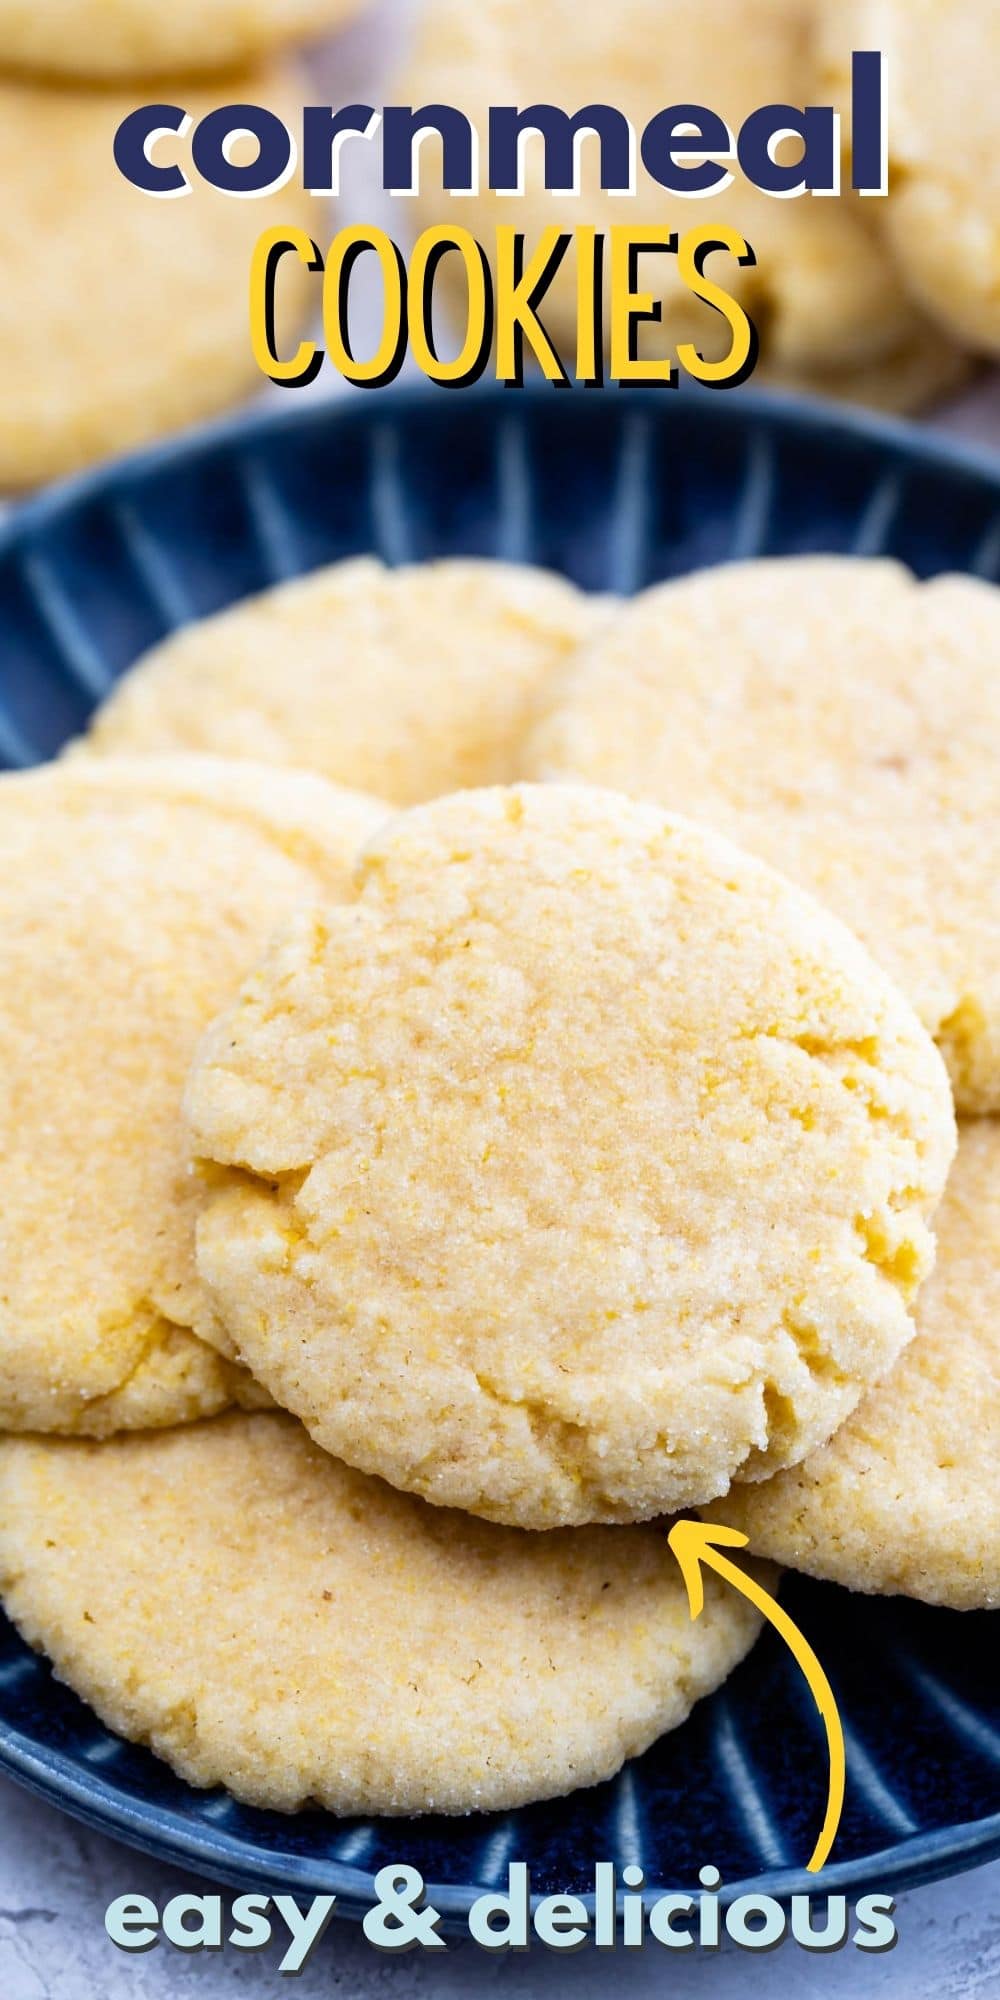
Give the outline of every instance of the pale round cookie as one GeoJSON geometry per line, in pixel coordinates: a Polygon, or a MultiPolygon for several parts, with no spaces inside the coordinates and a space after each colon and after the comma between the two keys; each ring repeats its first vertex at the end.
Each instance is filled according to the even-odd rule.
{"type": "Polygon", "coordinates": [[[182,74],[244,62],[296,39],[317,36],[340,25],[361,10],[364,0],[171,0],[171,4],[154,4],[152,0],[40,0],[0,0],[0,46],[6,66],[81,77],[146,78],[172,69],[182,74]]]}
{"type": "Polygon", "coordinates": [[[186,627],[151,652],[122,680],[94,719],[87,747],[99,751],[198,749],[312,768],[340,782],[356,784],[403,805],[472,785],[506,781],[515,775],[522,737],[536,718],[552,677],[605,614],[604,606],[548,571],[486,560],[448,560],[397,569],[365,557],[334,564],[245,601],[211,619],[186,627]]]}
{"type": "Polygon", "coordinates": [[[764,1486],[735,1490],[711,1512],[748,1533],[754,1550],[859,1591],[903,1594],[959,1609],[1000,1607],[1000,1509],[997,1498],[997,1468],[1000,1463],[1000,1120],[978,1120],[961,1126],[958,1154],[938,1219],[938,1262],[917,1307],[917,1336],[883,1384],[869,1394],[828,1445],[764,1486]]]}
{"type": "MultiPolygon", "coordinates": [[[[764,195],[737,171],[730,186],[704,200],[672,196],[637,165],[636,194],[626,199],[601,193],[595,141],[582,145],[580,196],[554,196],[544,188],[537,142],[525,151],[525,195],[516,201],[484,191],[455,203],[442,191],[439,156],[423,146],[418,207],[423,223],[461,222],[490,249],[496,225],[516,223],[531,247],[546,224],[570,231],[586,223],[606,232],[616,225],[648,226],[663,232],[722,222],[738,229],[756,250],[756,267],[741,270],[727,253],[708,259],[707,273],[741,301],[759,326],[762,375],[792,386],[864,397],[869,386],[896,407],[912,407],[952,386],[962,371],[947,340],[915,311],[867,213],[873,204],[853,197],[777,199],[764,195]]],[[[688,103],[710,106],[736,131],[751,111],[771,102],[815,103],[812,37],[817,0],[622,0],[554,0],[541,10],[526,0],[430,0],[420,19],[415,51],[394,93],[406,103],[442,102],[462,108],[485,132],[489,106],[551,103],[573,113],[594,102],[612,105],[630,118],[638,134],[666,105],[688,103]]],[[[661,355],[688,339],[709,359],[727,354],[731,337],[718,312],[694,300],[665,253],[640,258],[638,289],[649,290],[663,307],[663,324],[639,327],[639,355],[661,355]]],[[[571,246],[538,311],[572,372],[577,318],[576,252],[571,246]]],[[[460,313],[468,296],[457,256],[442,265],[442,282],[453,286],[460,313]]]]}
{"type": "Polygon", "coordinates": [[[910,292],[950,336],[988,354],[1000,355],[1000,175],[995,128],[995,80],[1000,71],[1000,16],[994,0],[845,0],[824,0],[818,44],[817,83],[826,101],[838,101],[846,119],[850,106],[851,51],[882,48],[889,60],[890,171],[888,199],[869,203],[910,292]]]}
{"type": "Polygon", "coordinates": [[[945,1053],[960,1108],[972,1113],[1000,1108],[1000,682],[993,665],[1000,649],[1000,591],[971,577],[947,576],[922,584],[893,562],[831,557],[772,559],[714,569],[645,592],[581,652],[560,685],[556,702],[525,749],[524,768],[533,777],[586,779],[656,800],[711,823],[806,886],[854,929],[905,992],[945,1053]]]}
{"type": "MultiPolygon", "coordinates": [[[[260,231],[279,222],[318,228],[318,204],[292,183],[262,199],[241,201],[207,186],[190,168],[190,137],[158,141],[156,163],[182,165],[193,180],[192,193],[181,199],[155,199],[130,185],[116,167],[112,148],[117,125],[141,100],[134,89],[100,92],[0,79],[0,184],[6,193],[0,214],[0,352],[5,360],[0,390],[0,488],[29,486],[214,414],[264,384],[251,351],[247,300],[251,254],[260,231]]],[[[158,79],[157,92],[198,119],[221,102],[249,101],[287,110],[302,94],[284,70],[260,68],[198,86],[158,79]]],[[[283,351],[294,352],[313,281],[296,258],[283,259],[279,292],[279,332],[283,351]]],[[[172,10],[156,8],[156,19],[167,19],[172,10]]]]}
{"type": "MultiPolygon", "coordinates": [[[[225,1785],[240,1800],[288,1812],[313,1803],[338,1814],[490,1811],[602,1781],[687,1715],[745,1656],[759,1630],[760,1617],[743,1596],[706,1574],[706,1609],[696,1623],[664,1528],[582,1529],[535,1537],[433,1509],[327,1457],[284,1413],[227,1416],[174,1432],[118,1438],[103,1444],[15,1439],[0,1442],[0,1588],[9,1616],[112,1729],[153,1749],[195,1786],[225,1785]]],[[[767,1584],[773,1572],[749,1566],[767,1584]]]]}
{"type": "Polygon", "coordinates": [[[199,1290],[192,1258],[196,1188],[180,1114],[181,1088],[201,1031],[242,979],[273,930],[304,900],[344,891],[355,850],[385,809],[308,775],[198,758],[67,763],[0,780],[0,1143],[5,1164],[5,1195],[0,1214],[0,1428],[101,1434],[123,1427],[170,1423],[207,1413],[230,1401],[240,1382],[230,1366],[191,1334],[199,1290]]]}
{"type": "Polygon", "coordinates": [[[724,1492],[734,1476],[761,1478],[826,1439],[912,1336],[909,1306],[933,1255],[928,1223],[954,1150],[950,1093],[938,1053],[907,1005],[844,928],[775,873],[707,831],[648,806],[584,787],[523,787],[457,795],[400,815],[362,853],[356,903],[297,920],[205,1037],[186,1095],[195,1151],[231,1175],[210,1187],[198,1229],[198,1266],[235,1348],[259,1380],[336,1456],[435,1501],[524,1527],[649,1518],[724,1492]]]}

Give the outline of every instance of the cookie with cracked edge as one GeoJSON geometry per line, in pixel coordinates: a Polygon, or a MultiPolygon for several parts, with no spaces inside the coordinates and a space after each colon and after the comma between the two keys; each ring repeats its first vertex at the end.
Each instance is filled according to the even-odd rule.
{"type": "Polygon", "coordinates": [[[973,576],[947,575],[922,583],[896,562],[824,556],[765,559],[706,571],[644,591],[574,659],[523,754],[530,777],[610,784],[704,820],[780,868],[830,907],[859,935],[908,997],[944,1051],[960,1112],[1000,1112],[1000,678],[991,668],[1000,648],[1000,589],[973,576]]]}
{"type": "Polygon", "coordinates": [[[961,1125],[958,1153],[937,1220],[939,1258],[917,1307],[917,1335],[884,1383],[869,1393],[827,1446],[762,1487],[734,1489],[712,1515],[745,1531],[755,1551],[858,1591],[906,1595],[958,1609],[1000,1607],[1000,1509],[996,1471],[1000,1458],[1000,1121],[982,1119],[961,1125]]]}
{"type": "Polygon", "coordinates": [[[238,1398],[260,1401],[257,1386],[191,1332],[199,1292],[192,1253],[197,1184],[187,1153],[181,1113],[182,1086],[201,1032],[238,985],[273,931],[304,899],[344,892],[357,846],[380,823],[384,807],[307,775],[199,758],[58,764],[0,780],[0,1146],[6,1166],[0,1223],[0,1428],[101,1434],[121,1428],[168,1424],[208,1413],[238,1398]]]}
{"type": "Polygon", "coordinates": [[[600,1782],[684,1718],[750,1650],[760,1619],[746,1599],[707,1574],[705,1610],[695,1623],[663,1528],[579,1529],[538,1537],[435,1509],[330,1459],[283,1413],[228,1415],[176,1431],[104,1441],[0,1440],[0,1589],[9,1616],[113,1730],[150,1746],[194,1786],[224,1785],[242,1801],[286,1812],[315,1803],[336,1814],[492,1811],[600,1782]]]}
{"type": "Polygon", "coordinates": [[[854,938],[810,898],[709,830],[609,792],[551,785],[463,793],[399,815],[363,850],[354,902],[299,917],[205,1036],[186,1093],[193,1148],[212,1168],[198,1229],[198,1269],[236,1353],[329,1452],[436,1502],[523,1527],[648,1518],[724,1494],[733,1478],[763,1478],[826,1439],[912,1337],[912,1302],[933,1258],[930,1222],[955,1147],[951,1096],[940,1056],[912,1011],[854,938]]]}

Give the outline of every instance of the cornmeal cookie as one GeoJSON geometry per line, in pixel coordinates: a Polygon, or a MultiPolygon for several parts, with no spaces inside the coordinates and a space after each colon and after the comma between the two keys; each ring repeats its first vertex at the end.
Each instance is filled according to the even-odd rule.
{"type": "Polygon", "coordinates": [[[0,780],[0,1144],[6,1168],[0,1223],[0,1428],[102,1433],[196,1416],[221,1407],[241,1385],[233,1370],[191,1334],[198,1289],[193,1263],[194,1181],[179,1111],[183,1080],[202,1029],[236,988],[273,929],[306,898],[342,892],[357,844],[380,822],[377,804],[306,775],[198,758],[66,764],[0,780]]]}
{"type": "MultiPolygon", "coordinates": [[[[917,323],[904,351],[891,354],[853,371],[846,369],[814,370],[798,384],[804,391],[839,402],[862,403],[888,414],[905,414],[922,409],[966,387],[972,371],[969,359],[958,349],[942,341],[937,330],[917,323]]],[[[772,365],[765,359],[754,372],[755,387],[796,386],[795,381],[782,371],[780,363],[772,365]]]]}
{"type": "Polygon", "coordinates": [[[938,1219],[938,1265],[918,1304],[916,1337],[885,1383],[868,1395],[828,1446],[762,1487],[733,1492],[713,1513],[748,1533],[754,1549],[856,1590],[908,1595],[961,1609],[1000,1607],[1000,1513],[996,1472],[1000,1459],[1000,1121],[979,1120],[961,1127],[958,1155],[938,1219]]]}
{"type": "Polygon", "coordinates": [[[0,0],[0,45],[5,65],[86,77],[148,77],[167,70],[200,71],[244,61],[297,38],[319,35],[359,13],[364,0],[175,0],[169,5],[153,5],[147,0],[33,0],[0,0]]]}
{"type": "MultiPolygon", "coordinates": [[[[586,223],[606,232],[615,225],[648,226],[661,234],[722,222],[739,230],[756,252],[756,266],[741,269],[725,251],[708,257],[707,274],[743,303],[759,326],[762,372],[788,384],[862,397],[869,391],[894,407],[913,406],[954,386],[965,370],[945,336],[921,320],[884,251],[867,204],[846,190],[841,198],[774,199],[737,174],[728,187],[704,200],[673,197],[637,166],[635,195],[625,200],[600,191],[597,141],[582,142],[580,196],[554,196],[543,188],[541,143],[529,140],[524,153],[525,194],[515,202],[487,191],[460,201],[461,217],[441,188],[440,148],[422,147],[419,207],[424,224],[460,219],[489,249],[496,225],[516,223],[531,251],[546,224],[570,231],[586,223]]],[[[431,0],[421,16],[415,53],[395,92],[405,102],[455,104],[485,129],[489,106],[550,103],[574,114],[593,102],[612,105],[630,118],[639,136],[652,117],[671,104],[708,105],[736,131],[751,112],[769,103],[816,103],[811,39],[817,0],[621,0],[554,0],[542,10],[525,0],[431,0]]],[[[732,338],[719,312],[693,298],[668,255],[649,252],[639,258],[635,290],[651,292],[663,324],[639,324],[637,349],[642,358],[671,354],[678,341],[691,341],[708,360],[728,354],[732,338]]],[[[538,311],[571,371],[576,350],[577,250],[571,246],[538,311]]],[[[442,267],[442,281],[454,283],[458,313],[464,312],[468,295],[459,258],[453,256],[442,267]]]]}
{"type": "Polygon", "coordinates": [[[952,576],[921,584],[896,563],[824,557],[768,560],[710,570],[645,592],[580,655],[560,685],[557,701],[525,752],[525,769],[535,777],[580,777],[644,796],[711,822],[811,890],[857,932],[905,992],[944,1051],[960,1108],[972,1112],[1000,1109],[1000,681],[992,666],[1000,650],[1000,591],[972,578],[952,576]]]}
{"type": "Polygon", "coordinates": [[[234,1414],[170,1433],[119,1438],[104,1444],[17,1439],[0,1442],[0,1585],[8,1614],[112,1729],[149,1745],[193,1785],[225,1784],[240,1800],[285,1811],[315,1803],[335,1813],[460,1813],[509,1807],[599,1782],[682,1720],[750,1650],[760,1617],[741,1595],[707,1575],[705,1613],[692,1623],[684,1584],[662,1528],[588,1528],[535,1537],[432,1508],[340,1464],[319,1450],[289,1417],[234,1414]]]}
{"type": "Polygon", "coordinates": [[[501,562],[452,560],[393,570],[366,558],[333,565],[262,594],[176,634],[136,666],[97,714],[88,742],[97,751],[194,748],[306,766],[405,804],[470,785],[504,781],[516,775],[517,752],[553,677],[604,612],[562,577],[501,562]]]}
{"type": "MultiPolygon", "coordinates": [[[[239,200],[209,187],[190,167],[190,138],[160,138],[154,155],[159,165],[180,164],[192,180],[192,193],[181,199],[154,199],[129,184],[114,163],[113,144],[118,124],[138,103],[135,89],[99,92],[0,79],[0,270],[0,352],[5,360],[0,388],[0,487],[25,487],[206,417],[263,385],[251,352],[247,300],[251,251],[262,229],[281,221],[316,229],[318,204],[292,183],[262,200],[239,200]]],[[[199,89],[160,78],[157,93],[188,110],[194,122],[222,102],[256,102],[286,110],[302,93],[283,70],[262,69],[225,77],[199,89]]],[[[279,293],[279,336],[294,351],[312,280],[297,259],[284,258],[279,293]]],[[[40,28],[51,21],[48,4],[29,10],[40,28]]],[[[149,19],[172,20],[174,9],[146,7],[149,19]]],[[[0,21],[0,49],[8,55],[7,35],[0,21]]]]}
{"type": "Polygon", "coordinates": [[[819,17],[817,85],[825,100],[838,102],[847,119],[850,108],[851,51],[882,48],[888,59],[890,82],[890,166],[888,199],[870,202],[873,223],[881,225],[905,283],[920,303],[951,336],[985,352],[1000,355],[1000,238],[995,221],[1000,210],[1000,185],[995,126],[995,80],[1000,71],[1000,16],[994,0],[845,0],[826,0],[819,17]]]}
{"type": "Polygon", "coordinates": [[[928,1224],[954,1150],[951,1098],[938,1053],[907,1005],[846,930],[778,875],[707,831],[648,806],[586,788],[528,787],[457,795],[400,815],[362,853],[356,904],[299,918],[205,1037],[186,1098],[196,1153],[236,1173],[210,1190],[198,1232],[198,1264],[224,1329],[253,1374],[336,1456],[437,1502],[526,1527],[651,1517],[724,1492],[734,1476],[762,1478],[827,1438],[911,1338],[910,1303],[933,1254],[928,1224]]]}

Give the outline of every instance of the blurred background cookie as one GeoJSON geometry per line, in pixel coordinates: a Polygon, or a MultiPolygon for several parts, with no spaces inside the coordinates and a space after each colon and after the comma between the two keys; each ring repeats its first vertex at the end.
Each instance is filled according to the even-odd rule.
{"type": "Polygon", "coordinates": [[[848,115],[851,50],[881,48],[888,56],[890,104],[890,182],[888,199],[868,202],[872,226],[880,230],[910,293],[949,337],[985,354],[1000,356],[1000,169],[996,133],[996,96],[1000,65],[1000,13],[994,0],[827,0],[819,15],[817,87],[848,115]]]}
{"type": "Polygon", "coordinates": [[[1000,1120],[983,1119],[961,1126],[958,1153],[938,1219],[938,1260],[917,1308],[918,1334],[884,1384],[869,1394],[827,1447],[762,1487],[736,1489],[710,1513],[748,1533],[752,1548],[800,1569],[862,1591],[905,1594],[963,1610],[1000,1605],[1000,1509],[997,1498],[997,1467],[1000,1460],[1000,1120]]]}
{"type": "Polygon", "coordinates": [[[0,781],[0,1132],[7,1182],[0,1223],[0,1427],[103,1434],[121,1427],[171,1423],[221,1408],[241,1386],[215,1353],[194,1339],[193,1203],[197,1196],[179,1113],[183,1081],[200,1033],[246,973],[274,927],[304,898],[343,892],[356,848],[383,816],[375,802],[328,787],[316,777],[199,759],[65,764],[0,781]]]}
{"type": "Polygon", "coordinates": [[[287,43],[320,34],[345,22],[361,10],[366,0],[173,0],[160,5],[154,0],[0,0],[0,55],[4,65],[85,78],[137,78],[173,71],[184,74],[242,63],[287,43]]]}
{"type": "MultiPolygon", "coordinates": [[[[319,228],[323,207],[292,183],[259,200],[239,200],[211,188],[192,172],[192,192],[182,199],[156,200],[127,183],[112,157],[116,128],[137,103],[135,88],[95,91],[0,78],[0,265],[4,277],[0,291],[0,489],[30,486],[219,412],[262,383],[251,349],[247,300],[251,252],[261,230],[279,221],[319,228]]],[[[272,67],[233,74],[198,87],[159,79],[156,94],[185,105],[194,120],[221,103],[247,101],[287,109],[302,101],[302,80],[272,67]]],[[[309,275],[297,259],[283,260],[279,336],[293,351],[307,306],[309,275]]],[[[191,134],[158,141],[157,163],[188,162],[191,134]]]]}
{"type": "MultiPolygon", "coordinates": [[[[515,222],[532,244],[546,223],[572,229],[586,222],[606,230],[617,223],[686,228],[707,220],[732,224],[748,238],[757,253],[757,267],[741,271],[728,255],[706,266],[746,307],[759,325],[762,369],[776,382],[913,408],[954,386],[965,371],[952,344],[916,310],[864,211],[872,206],[852,196],[779,200],[763,194],[737,173],[731,186],[701,202],[672,198],[639,169],[635,198],[625,201],[600,192],[594,143],[584,144],[581,197],[547,195],[539,171],[540,149],[528,144],[524,198],[513,202],[485,193],[456,203],[442,193],[430,143],[422,148],[419,208],[423,222],[450,220],[470,228],[488,245],[497,222],[515,222]]],[[[610,103],[627,114],[639,130],[668,103],[710,106],[736,130],[751,111],[765,104],[815,102],[812,33],[817,0],[703,0],[695,7],[687,0],[556,0],[541,9],[523,0],[431,0],[419,17],[416,50],[396,91],[403,101],[453,103],[485,126],[489,105],[550,102],[575,113],[591,102],[610,103]]],[[[663,325],[643,329],[639,353],[672,351],[678,340],[692,340],[709,359],[728,352],[729,334],[718,313],[692,299],[666,255],[642,260],[642,280],[663,303],[663,325]]],[[[575,265],[570,251],[540,312],[553,335],[573,352],[576,322],[575,265]]]]}
{"type": "Polygon", "coordinates": [[[889,353],[855,369],[834,368],[827,371],[817,368],[799,383],[785,374],[780,363],[763,359],[753,373],[752,384],[762,389],[785,390],[797,388],[838,403],[861,403],[889,415],[903,416],[928,409],[962,389],[970,377],[971,359],[959,348],[941,339],[938,329],[919,317],[902,350],[889,353]]]}
{"type": "Polygon", "coordinates": [[[707,1575],[705,1610],[693,1624],[681,1574],[662,1529],[584,1529],[536,1537],[435,1509],[348,1469],[318,1449],[289,1417],[276,1413],[225,1417],[177,1431],[88,1443],[15,1439],[0,1441],[0,1589],[10,1617],[111,1727],[150,1746],[195,1786],[225,1785],[239,1799],[286,1811],[313,1804],[339,1814],[492,1811],[597,1783],[682,1720],[750,1650],[761,1620],[746,1598],[707,1575]]]}
{"type": "Polygon", "coordinates": [[[85,747],[103,752],[199,749],[306,767],[404,805],[462,787],[507,780],[514,776],[521,743],[548,693],[549,682],[600,619],[604,607],[555,574],[498,562],[451,560],[392,570],[369,558],[331,565],[174,634],[130,671],[95,717],[85,747]]]}

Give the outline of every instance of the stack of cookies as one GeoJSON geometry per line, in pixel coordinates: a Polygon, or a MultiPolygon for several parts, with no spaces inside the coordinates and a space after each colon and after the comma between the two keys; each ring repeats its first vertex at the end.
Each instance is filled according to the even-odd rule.
{"type": "MultiPolygon", "coordinates": [[[[700,200],[672,197],[638,166],[636,192],[627,200],[602,191],[597,143],[586,138],[579,152],[579,194],[555,198],[545,190],[541,148],[524,151],[524,193],[517,202],[487,192],[461,202],[462,220],[489,247],[498,223],[516,224],[532,247],[543,228],[646,226],[654,239],[700,224],[728,224],[749,239],[756,260],[741,270],[727,253],[707,259],[707,273],[743,302],[758,327],[761,354],[756,379],[903,411],[917,410],[954,390],[970,371],[972,357],[1000,358],[1000,244],[995,223],[1000,201],[991,82],[1000,70],[1000,17],[994,0],[617,0],[552,0],[542,9],[527,0],[425,0],[415,50],[398,88],[403,102],[459,105],[485,132],[489,106],[555,105],[576,116],[587,106],[609,105],[629,116],[638,136],[665,107],[707,107],[735,133],[760,106],[834,107],[843,153],[837,197],[771,198],[749,182],[733,159],[730,184],[700,200]],[[862,198],[852,192],[851,74],[855,50],[885,52],[888,66],[888,197],[862,198]]],[[[640,357],[661,359],[685,339],[711,360],[729,353],[731,331],[713,306],[693,300],[669,257],[651,250],[638,259],[635,289],[651,296],[637,335],[640,357]]],[[[540,310],[560,351],[574,354],[577,320],[575,252],[568,251],[540,310]]],[[[454,220],[452,204],[425,170],[418,204],[424,223],[454,220]]],[[[778,140],[776,159],[789,166],[802,155],[799,136],[778,140]]],[[[463,267],[453,258],[442,273],[459,287],[463,267]]]]}
{"type": "Polygon", "coordinates": [[[0,1036],[5,1076],[0,1441],[0,1586],[9,1615],[113,1729],[152,1746],[188,1779],[273,1808],[402,1813],[501,1808],[601,1780],[685,1717],[752,1645],[757,1613],[712,1577],[696,1624],[666,1536],[669,1517],[698,1509],[745,1529],[752,1556],[867,1589],[964,1607],[1000,1603],[1000,1528],[992,1478],[1000,1419],[1000,997],[998,591],[964,577],[920,584],[892,562],[772,560],[699,574],[617,606],[537,570],[459,560],[388,572],[373,560],[338,564],[179,633],[134,668],[60,764],[0,780],[0,1036]]]}
{"type": "MultiPolygon", "coordinates": [[[[195,176],[191,199],[154,199],[128,184],[114,162],[114,137],[124,117],[143,104],[177,105],[189,113],[189,127],[180,137],[159,136],[155,160],[190,170],[191,135],[206,112],[231,103],[269,106],[296,125],[307,90],[287,46],[335,27],[360,10],[361,0],[37,0],[0,0],[0,347],[5,363],[0,395],[0,491],[22,489],[215,414],[250,394],[261,381],[251,350],[247,302],[251,251],[261,231],[278,223],[317,228],[317,205],[298,181],[258,200],[231,199],[195,176]]],[[[279,336],[293,347],[311,303],[308,274],[300,267],[283,273],[279,336]]],[[[232,159],[254,158],[254,141],[235,142],[232,159]]]]}
{"type": "MultiPolygon", "coordinates": [[[[593,140],[582,147],[580,195],[555,200],[545,192],[541,148],[527,149],[525,194],[515,204],[484,192],[455,206],[433,168],[433,148],[419,146],[419,224],[462,221],[492,253],[497,222],[516,222],[531,250],[545,224],[649,227],[654,239],[705,221],[735,226],[753,245],[754,263],[708,260],[708,275],[732,289],[755,319],[761,354],[758,379],[909,412],[944,398],[965,380],[976,358],[1000,356],[1000,256],[995,225],[997,173],[988,83],[999,58],[1000,19],[992,0],[640,0],[548,0],[425,0],[412,59],[390,86],[395,103],[457,106],[475,120],[484,144],[490,106],[550,103],[575,114],[596,101],[628,115],[637,130],[668,105],[707,106],[736,132],[751,110],[770,104],[837,106],[843,139],[842,192],[835,198],[770,199],[736,173],[709,201],[672,199],[644,173],[626,202],[602,193],[593,140]],[[891,75],[889,199],[863,200],[851,192],[850,52],[885,48],[891,75]]],[[[252,248],[265,228],[298,225],[322,240],[324,211],[295,178],[259,200],[231,199],[191,170],[191,136],[209,110],[248,103],[273,108],[297,133],[302,106],[318,93],[285,62],[286,42],[335,28],[361,8],[361,0],[0,0],[0,352],[0,491],[21,489],[214,414],[262,385],[251,347],[247,297],[252,248]],[[130,185],[114,165],[113,138],[125,115],[144,103],[179,105],[191,118],[184,134],[155,134],[156,164],[190,170],[191,199],[153,199],[130,185]]],[[[637,333],[641,356],[670,354],[687,339],[709,360],[727,353],[731,339],[722,315],[687,291],[669,254],[642,256],[639,289],[653,288],[637,333]]],[[[316,295],[314,277],[290,257],[282,265],[277,349],[290,354],[316,295]]],[[[572,252],[544,296],[544,318],[562,353],[574,354],[578,309],[572,252]]],[[[400,202],[392,232],[405,243],[414,204],[400,202]]],[[[442,289],[461,279],[462,260],[454,255],[442,265],[442,289]]],[[[390,34],[388,70],[396,70],[404,41],[390,34]]]]}

